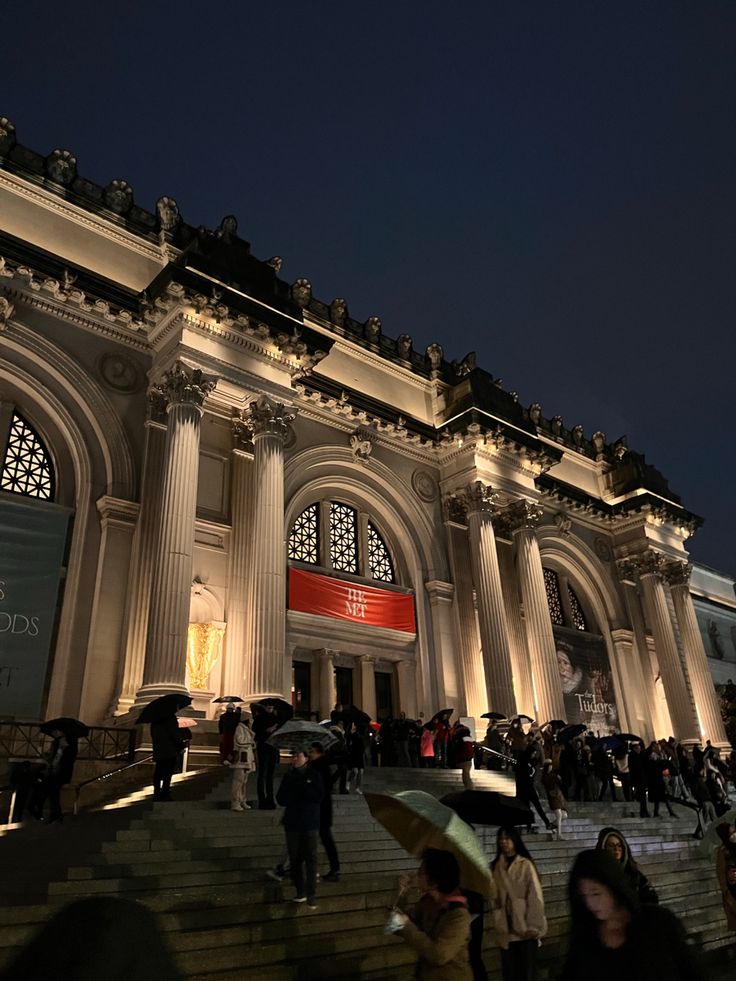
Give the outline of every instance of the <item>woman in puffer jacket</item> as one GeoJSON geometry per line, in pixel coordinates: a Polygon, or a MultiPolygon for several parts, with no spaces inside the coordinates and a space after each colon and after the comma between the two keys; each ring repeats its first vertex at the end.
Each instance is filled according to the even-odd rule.
{"type": "Polygon", "coordinates": [[[493,878],[497,893],[496,904],[493,910],[493,923],[501,950],[503,981],[535,981],[538,948],[547,931],[543,894],[538,874],[533,860],[516,829],[500,827],[497,836],[497,854],[491,865],[493,878]]]}
{"type": "Polygon", "coordinates": [[[607,827],[602,829],[599,835],[596,849],[606,851],[620,863],[627,879],[634,893],[642,905],[658,903],[658,896],[648,879],[641,870],[631,854],[630,847],[624,835],[617,829],[613,827],[607,827]]]}

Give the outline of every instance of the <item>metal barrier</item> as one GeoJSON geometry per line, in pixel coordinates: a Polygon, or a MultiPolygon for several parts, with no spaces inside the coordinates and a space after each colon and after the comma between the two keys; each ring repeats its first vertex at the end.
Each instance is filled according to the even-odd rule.
{"type": "MultiPolygon", "coordinates": [[[[88,735],[79,739],[77,759],[90,761],[123,760],[133,761],[135,755],[136,737],[136,730],[111,727],[91,727],[88,735]]],[[[5,757],[14,761],[43,759],[50,737],[41,732],[41,723],[6,721],[0,720],[0,758],[5,757]]]]}
{"type": "Polygon", "coordinates": [[[85,787],[98,783],[101,783],[116,775],[131,769],[145,763],[150,763],[153,759],[153,755],[149,755],[103,774],[84,781],[74,786],[75,796],[74,807],[73,811],[76,816],[79,810],[79,804],[82,791],[85,787]]]}

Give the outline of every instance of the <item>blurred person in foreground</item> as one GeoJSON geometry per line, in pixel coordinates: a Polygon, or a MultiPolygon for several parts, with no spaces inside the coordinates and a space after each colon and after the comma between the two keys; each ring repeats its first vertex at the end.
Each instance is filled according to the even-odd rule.
{"type": "Polygon", "coordinates": [[[641,905],[619,861],[605,850],[585,850],[577,856],[569,880],[571,923],[569,950],[559,981],[589,981],[592,976],[598,981],[652,981],[655,977],[673,981],[702,981],[705,976],[687,939],[683,925],[671,911],[659,905],[641,905]]]}

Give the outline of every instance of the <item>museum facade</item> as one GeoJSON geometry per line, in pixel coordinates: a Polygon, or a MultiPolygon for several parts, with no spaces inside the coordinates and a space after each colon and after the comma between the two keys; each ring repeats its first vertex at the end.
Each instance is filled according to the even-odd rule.
{"type": "Polygon", "coordinates": [[[29,719],[70,714],[92,724],[129,721],[136,708],[163,691],[186,690],[210,718],[215,696],[284,694],[303,716],[324,716],[337,700],[360,705],[374,717],[430,715],[447,705],[476,720],[487,710],[587,723],[595,728],[726,744],[706,645],[713,636],[695,606],[721,618],[723,663],[732,662],[736,603],[726,587],[690,565],[685,545],[700,523],[640,453],[520,402],[470,356],[450,362],[437,342],[417,352],[408,333],[389,337],[377,316],[355,320],[343,299],[319,301],[306,278],[284,281],[279,257],[259,261],[228,215],[214,231],[188,226],[173,199],[162,197],[152,213],[140,207],[124,179],[102,187],[82,178],[70,151],[38,154],[20,144],[10,121],[0,123],[0,716],[29,719]]]}

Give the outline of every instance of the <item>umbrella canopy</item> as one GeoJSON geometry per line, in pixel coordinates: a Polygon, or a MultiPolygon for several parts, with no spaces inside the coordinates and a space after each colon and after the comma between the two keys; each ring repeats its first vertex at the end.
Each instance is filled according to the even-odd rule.
{"type": "Polygon", "coordinates": [[[244,699],[238,696],[230,695],[226,695],[217,698],[213,700],[213,704],[232,703],[243,703],[244,699]]]}
{"type": "Polygon", "coordinates": [[[722,845],[722,841],[716,830],[719,825],[724,824],[729,825],[732,830],[736,819],[736,809],[731,809],[709,824],[703,838],[699,844],[697,850],[701,855],[708,858],[712,858],[713,850],[722,845]]]}
{"type": "Polygon", "coordinates": [[[179,717],[177,719],[177,724],[180,729],[190,729],[195,727],[198,725],[197,721],[191,718],[179,717]]]}
{"type": "Polygon", "coordinates": [[[318,742],[326,749],[338,742],[336,736],[329,730],[313,722],[292,719],[286,722],[269,737],[267,743],[279,749],[306,751],[311,743],[318,742]]]}
{"type": "Polygon", "coordinates": [[[258,707],[270,705],[274,707],[274,712],[279,721],[284,722],[292,718],[294,713],[293,707],[289,702],[282,698],[273,696],[262,699],[251,704],[251,709],[257,711],[258,707]]]}
{"type": "Polygon", "coordinates": [[[514,721],[518,720],[522,724],[528,723],[532,724],[535,720],[527,715],[523,714],[519,714],[513,716],[510,721],[514,721]]]}
{"type": "Polygon", "coordinates": [[[77,719],[64,717],[60,717],[43,723],[40,727],[41,732],[50,736],[55,731],[61,731],[66,737],[70,737],[76,739],[87,736],[89,732],[89,727],[77,719]]]}
{"type": "Polygon", "coordinates": [[[371,720],[370,715],[364,712],[352,704],[344,713],[345,717],[357,727],[364,727],[369,725],[371,720]]]}
{"type": "Polygon", "coordinates": [[[639,742],[643,744],[642,738],[638,735],[630,733],[617,733],[619,739],[624,741],[639,742]]]}
{"type": "Polygon", "coordinates": [[[563,720],[551,720],[542,726],[543,729],[548,727],[554,731],[565,728],[568,724],[563,720]]]}
{"type": "Polygon", "coordinates": [[[580,723],[567,726],[557,733],[558,742],[568,742],[586,731],[587,727],[585,724],[580,723]]]}
{"type": "Polygon", "coordinates": [[[507,718],[503,713],[490,711],[483,714],[481,718],[492,720],[501,721],[505,721],[507,718]]]}
{"type": "Polygon", "coordinates": [[[530,808],[516,798],[503,795],[496,792],[475,790],[466,790],[458,792],[454,792],[441,798],[441,802],[456,812],[464,821],[474,825],[509,826],[528,825],[533,824],[534,818],[530,808]]]}
{"type": "Polygon", "coordinates": [[[450,717],[453,714],[454,710],[453,708],[445,708],[434,714],[435,715],[431,718],[430,723],[437,721],[444,716],[450,717]]]}
{"type": "Polygon", "coordinates": [[[623,743],[619,737],[614,735],[610,735],[600,739],[599,743],[607,749],[614,751],[623,747],[623,743]]]}
{"type": "Polygon", "coordinates": [[[412,855],[419,856],[429,847],[451,852],[456,858],[460,867],[460,883],[462,887],[489,896],[494,890],[487,859],[482,847],[471,827],[460,818],[456,812],[425,792],[411,790],[400,792],[394,795],[366,793],[365,797],[372,815],[392,836],[396,841],[412,855]]]}
{"type": "Polygon", "coordinates": [[[191,704],[193,699],[186,694],[175,692],[156,698],[143,708],[137,720],[138,724],[154,723],[162,721],[175,715],[177,711],[191,704]]]}
{"type": "Polygon", "coordinates": [[[371,720],[369,724],[370,728],[375,731],[379,731],[381,727],[380,723],[376,721],[371,720]]]}

